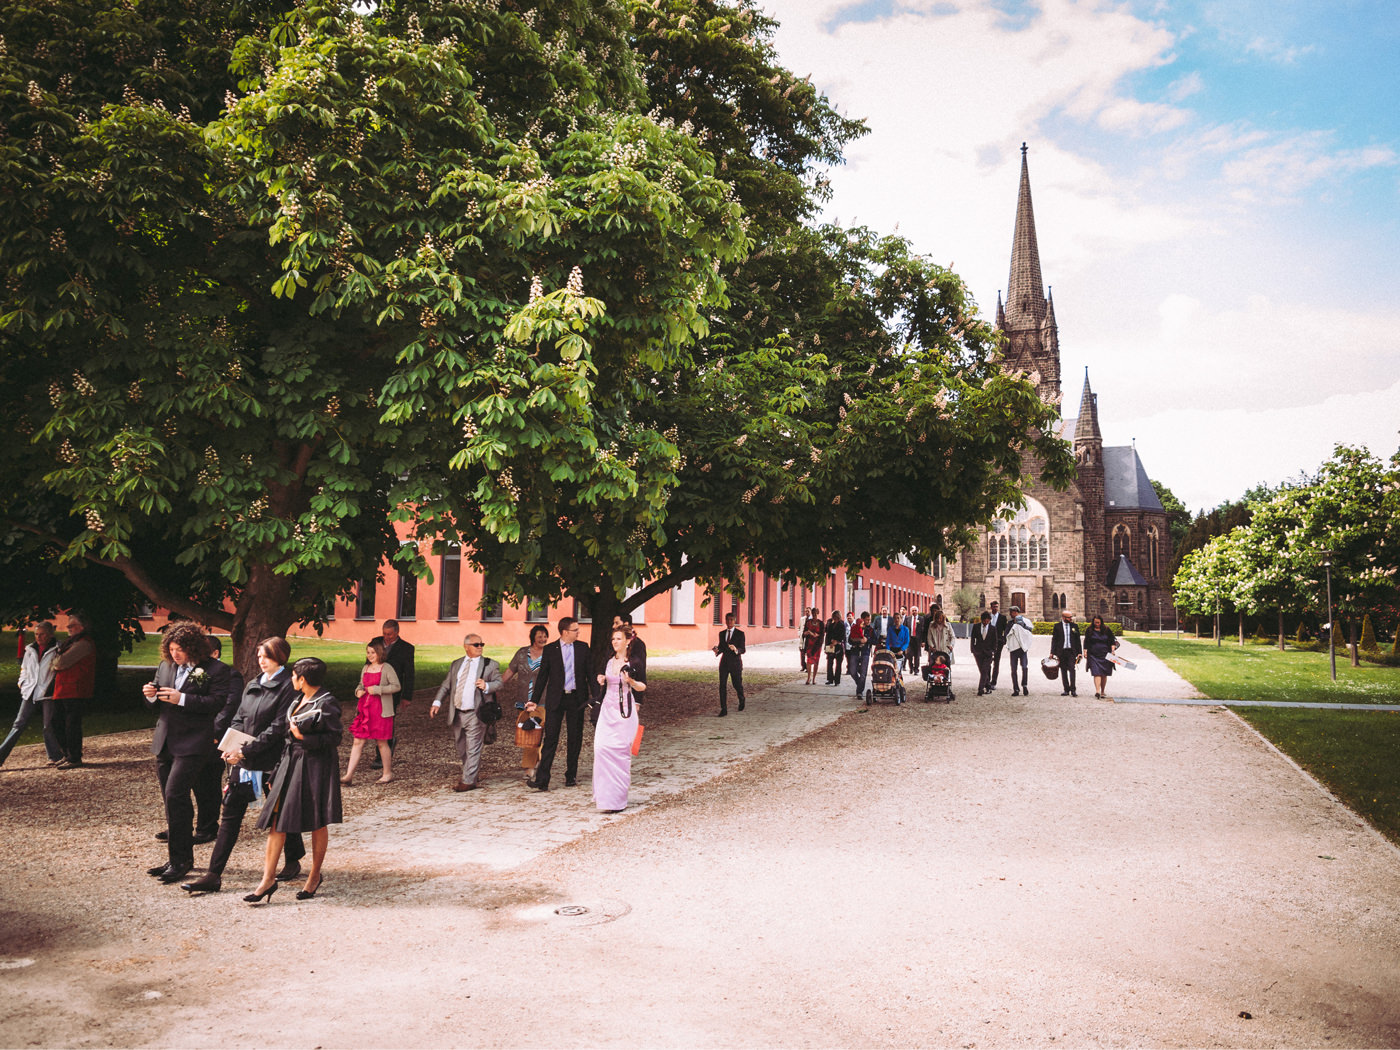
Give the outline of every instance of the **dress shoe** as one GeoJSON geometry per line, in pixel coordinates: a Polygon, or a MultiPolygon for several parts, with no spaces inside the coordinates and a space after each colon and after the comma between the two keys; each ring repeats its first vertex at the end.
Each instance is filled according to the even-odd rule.
{"type": "Polygon", "coordinates": [[[314,898],[324,882],[324,874],[318,880],[316,887],[310,890],[303,889],[298,891],[295,895],[296,900],[300,901],[314,898]]]}
{"type": "Polygon", "coordinates": [[[1072,690],[1070,694],[1073,697],[1077,697],[1077,690],[1072,690]]]}
{"type": "Polygon", "coordinates": [[[60,756],[59,758],[47,760],[46,766],[55,767],[67,761],[66,756],[60,756]]]}
{"type": "Polygon", "coordinates": [[[548,792],[549,788],[548,783],[541,783],[537,782],[532,785],[533,789],[542,792],[548,792]]]}
{"type": "Polygon", "coordinates": [[[1019,696],[1021,695],[1020,690],[1016,689],[1013,689],[1013,696],[1019,696]]]}
{"type": "Polygon", "coordinates": [[[741,712],[745,710],[745,701],[741,699],[737,706],[737,710],[741,712]]]}
{"type": "Polygon", "coordinates": [[[155,840],[163,842],[167,842],[169,838],[168,830],[163,830],[155,834],[155,840]]]}
{"type": "Polygon", "coordinates": [[[717,717],[726,717],[729,712],[725,709],[721,709],[718,713],[717,717]]]}
{"type": "Polygon", "coordinates": [[[277,889],[279,885],[275,880],[268,889],[260,893],[256,892],[244,896],[244,901],[250,904],[257,904],[265,899],[269,903],[272,895],[277,889]]]}
{"type": "Polygon", "coordinates": [[[526,777],[525,782],[528,787],[534,789],[538,789],[539,785],[533,777],[526,777]]]}
{"type": "Polygon", "coordinates": [[[170,867],[168,862],[147,869],[147,874],[155,877],[159,877],[165,874],[170,867]]]}
{"type": "Polygon", "coordinates": [[[165,884],[174,884],[186,879],[191,869],[189,865],[182,865],[178,866],[170,865],[163,874],[159,876],[160,881],[165,884]]]}
{"type": "Polygon", "coordinates": [[[450,787],[455,792],[463,792],[477,789],[478,785],[474,783],[469,784],[460,780],[450,787]]]}
{"type": "Polygon", "coordinates": [[[1062,691],[1062,696],[1068,696],[1070,695],[1069,691],[1062,691]]]}
{"type": "Polygon", "coordinates": [[[301,873],[301,869],[299,861],[286,863],[282,869],[276,873],[275,880],[279,882],[293,880],[300,877],[301,873]]]}
{"type": "Polygon", "coordinates": [[[199,845],[213,842],[217,837],[217,833],[196,833],[191,840],[194,845],[199,845]]]}
{"type": "Polygon", "coordinates": [[[572,777],[566,777],[565,786],[568,787],[573,787],[577,786],[577,779],[572,777]]]}
{"type": "Polygon", "coordinates": [[[181,888],[192,893],[212,893],[221,891],[221,876],[210,873],[197,880],[180,884],[181,888]]]}

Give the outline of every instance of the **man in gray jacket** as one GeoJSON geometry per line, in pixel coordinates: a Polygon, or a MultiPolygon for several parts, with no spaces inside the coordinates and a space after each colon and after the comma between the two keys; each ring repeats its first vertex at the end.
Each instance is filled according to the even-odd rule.
{"type": "Polygon", "coordinates": [[[487,726],[479,715],[482,706],[490,696],[500,690],[502,685],[499,664],[484,656],[482,636],[474,633],[466,636],[464,642],[464,656],[454,661],[438,690],[429,713],[430,717],[436,717],[446,700],[450,707],[448,719],[457,753],[461,762],[461,775],[457,782],[451,785],[453,792],[477,789],[481,754],[487,726]]]}

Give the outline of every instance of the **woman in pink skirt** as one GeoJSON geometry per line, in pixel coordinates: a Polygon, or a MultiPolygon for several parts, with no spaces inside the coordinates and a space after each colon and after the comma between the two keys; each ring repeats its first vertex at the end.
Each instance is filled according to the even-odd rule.
{"type": "Polygon", "coordinates": [[[367,660],[354,693],[359,702],[356,716],[349,728],[354,739],[346,772],[340,783],[350,786],[355,771],[360,761],[366,740],[376,741],[383,768],[383,775],[375,782],[383,784],[393,780],[389,742],[394,730],[394,698],[402,686],[393,667],[386,662],[386,650],[380,642],[371,642],[367,647],[367,660]]]}
{"type": "Polygon", "coordinates": [[[614,629],[611,635],[613,653],[603,674],[597,675],[598,691],[603,693],[594,739],[593,793],[597,809],[607,812],[619,812],[626,808],[630,786],[631,750],[640,721],[640,706],[637,696],[646,690],[644,669],[631,667],[627,660],[629,638],[622,629],[614,629]]]}

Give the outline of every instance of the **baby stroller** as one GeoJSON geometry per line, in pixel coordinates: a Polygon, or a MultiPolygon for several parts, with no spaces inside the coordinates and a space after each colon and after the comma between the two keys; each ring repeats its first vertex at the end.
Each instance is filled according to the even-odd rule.
{"type": "Polygon", "coordinates": [[[951,702],[955,700],[955,695],[951,688],[951,670],[946,652],[936,651],[931,653],[928,665],[923,669],[922,676],[927,684],[925,702],[951,702]]]}
{"type": "Polygon", "coordinates": [[[875,652],[871,661],[869,685],[866,694],[866,703],[868,707],[878,700],[892,701],[897,705],[903,704],[906,698],[900,670],[899,660],[895,653],[883,647],[875,652]]]}

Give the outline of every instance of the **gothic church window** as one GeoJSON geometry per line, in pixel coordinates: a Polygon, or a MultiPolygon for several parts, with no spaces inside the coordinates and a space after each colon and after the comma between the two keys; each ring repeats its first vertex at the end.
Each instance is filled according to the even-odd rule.
{"type": "Polygon", "coordinates": [[[988,571],[1049,570],[1049,515],[1044,505],[1028,497],[1024,509],[1006,507],[1001,510],[1006,516],[992,522],[988,531],[988,571]]]}
{"type": "Polygon", "coordinates": [[[1148,528],[1147,537],[1149,574],[1154,580],[1159,578],[1158,560],[1159,556],[1159,539],[1157,527],[1153,525],[1148,528]]]}
{"type": "Polygon", "coordinates": [[[1129,528],[1121,524],[1114,527],[1112,538],[1113,556],[1115,560],[1121,555],[1131,559],[1131,540],[1129,528]]]}

